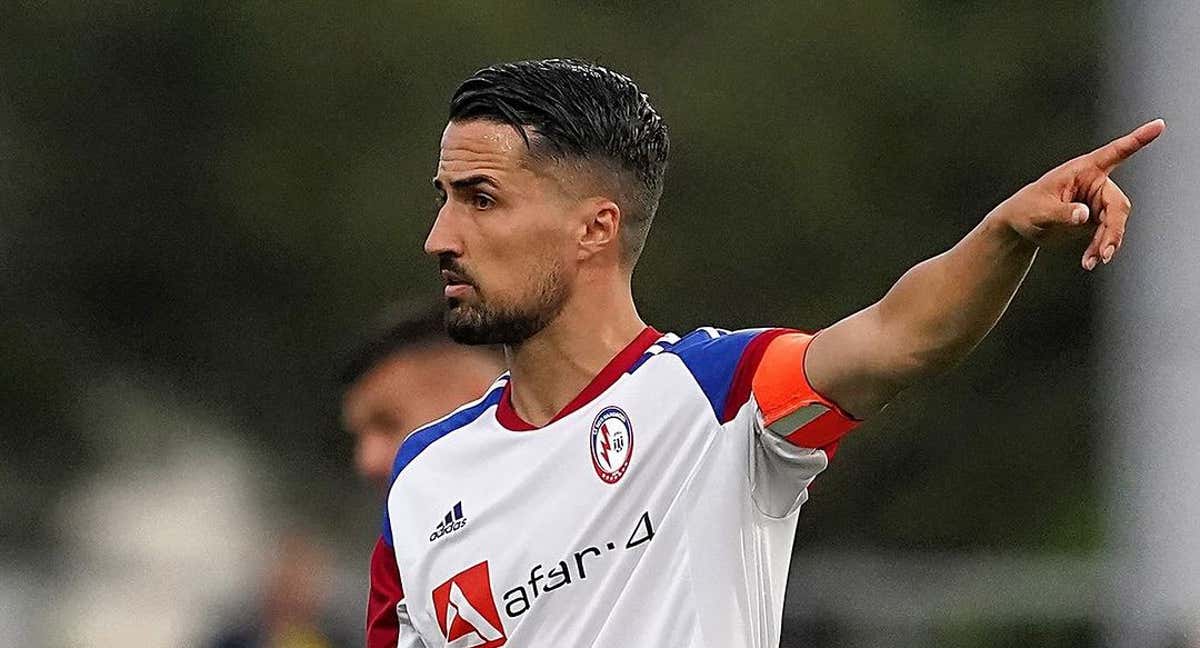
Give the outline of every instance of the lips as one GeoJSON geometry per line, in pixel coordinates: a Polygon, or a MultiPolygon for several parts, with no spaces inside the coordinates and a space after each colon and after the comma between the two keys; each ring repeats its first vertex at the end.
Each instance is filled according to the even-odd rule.
{"type": "Polygon", "coordinates": [[[445,299],[453,301],[461,299],[469,292],[473,290],[474,286],[462,273],[442,267],[441,272],[442,278],[445,283],[444,292],[445,299]]]}
{"type": "Polygon", "coordinates": [[[444,289],[444,297],[449,300],[461,299],[474,288],[467,284],[447,284],[444,289]]]}

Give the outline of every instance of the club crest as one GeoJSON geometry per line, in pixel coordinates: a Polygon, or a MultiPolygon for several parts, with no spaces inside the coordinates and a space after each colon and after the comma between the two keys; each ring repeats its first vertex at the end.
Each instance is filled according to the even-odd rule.
{"type": "Polygon", "coordinates": [[[590,436],[591,456],[594,469],[602,481],[612,484],[620,480],[626,472],[630,463],[633,447],[633,430],[628,416],[619,407],[607,407],[599,413],[592,424],[590,436]]]}

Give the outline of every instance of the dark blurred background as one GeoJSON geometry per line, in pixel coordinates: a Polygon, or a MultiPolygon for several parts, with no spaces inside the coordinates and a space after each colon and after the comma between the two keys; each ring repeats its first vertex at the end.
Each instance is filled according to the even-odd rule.
{"type": "MultiPolygon", "coordinates": [[[[668,121],[674,141],[667,190],[635,282],[642,315],[661,330],[769,325],[819,328],[872,302],[909,266],[954,244],[996,203],[1049,168],[1161,112],[1149,104],[1115,116],[1103,100],[1111,88],[1114,10],[1093,2],[922,2],[743,4],[629,3],[311,3],[7,2],[0,5],[0,604],[0,626],[22,646],[197,645],[255,596],[279,536],[299,530],[328,550],[331,573],[326,615],[358,642],[370,554],[382,502],[351,473],[351,440],[337,421],[339,358],[372,315],[396,299],[435,298],[440,279],[420,248],[434,214],[431,178],[449,94],[474,69],[500,60],[554,56],[585,57],[633,76],[668,121]]],[[[784,627],[784,646],[1105,646],[1105,456],[1092,329],[1105,279],[1083,272],[1072,250],[1042,254],[1006,319],[962,368],[910,391],[845,442],[802,514],[784,627]]]]}

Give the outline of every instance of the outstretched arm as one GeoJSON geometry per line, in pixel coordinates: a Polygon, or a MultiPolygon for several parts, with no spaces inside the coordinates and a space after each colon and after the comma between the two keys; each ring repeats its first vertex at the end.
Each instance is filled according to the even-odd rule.
{"type": "Polygon", "coordinates": [[[940,372],[958,363],[980,342],[1004,312],[1026,274],[1040,246],[1091,237],[1081,262],[1089,272],[1099,263],[1108,263],[1120,248],[1132,204],[1109,176],[1118,164],[1158,137],[1166,127],[1162,120],[1154,120],[1092,152],[1066,162],[1025,187],[993,209],[976,228],[951,249],[910,269],[881,300],[822,331],[810,344],[804,365],[810,383],[822,394],[859,419],[879,411],[897,393],[918,380],[940,372]]]}

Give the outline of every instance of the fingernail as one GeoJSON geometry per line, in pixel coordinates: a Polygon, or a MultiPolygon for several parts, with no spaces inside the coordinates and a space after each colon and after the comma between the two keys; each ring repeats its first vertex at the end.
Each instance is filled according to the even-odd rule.
{"type": "Polygon", "coordinates": [[[1083,265],[1086,270],[1090,271],[1094,269],[1096,265],[1097,261],[1097,257],[1093,256],[1088,256],[1084,261],[1083,265]]]}
{"type": "Polygon", "coordinates": [[[1103,261],[1106,265],[1111,260],[1115,251],[1115,246],[1109,244],[1104,250],[1102,254],[1103,261]]]}
{"type": "Polygon", "coordinates": [[[1075,208],[1072,214],[1073,223],[1082,224],[1088,219],[1088,209],[1081,205],[1075,208]]]}

